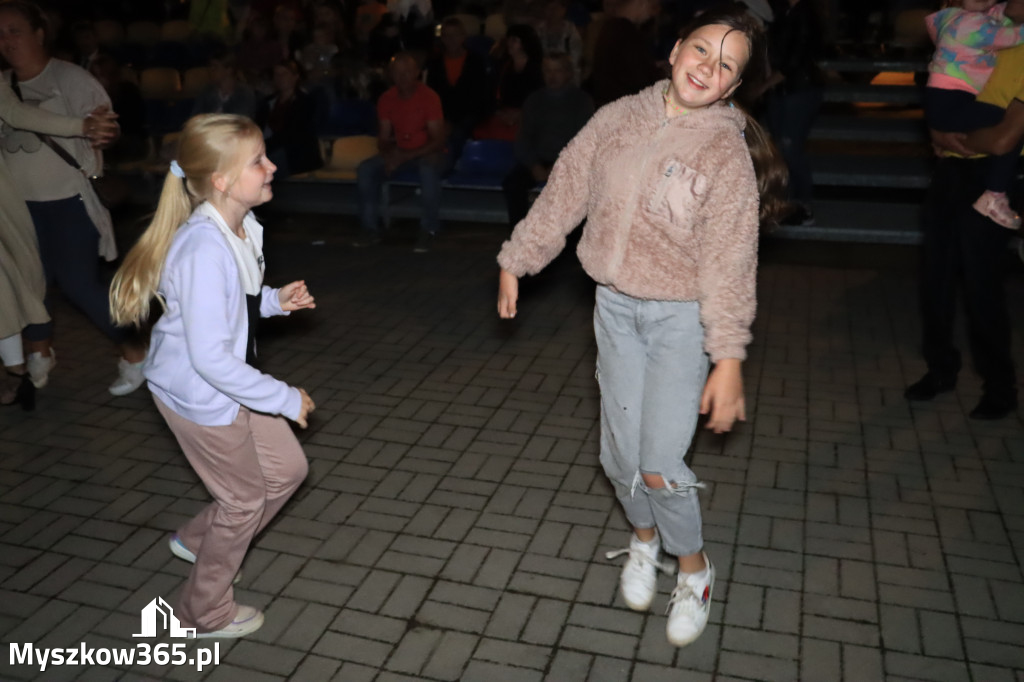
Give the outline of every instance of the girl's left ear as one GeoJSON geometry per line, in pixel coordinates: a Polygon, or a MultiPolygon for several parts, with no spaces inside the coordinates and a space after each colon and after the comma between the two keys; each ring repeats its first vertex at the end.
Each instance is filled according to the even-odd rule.
{"type": "Polygon", "coordinates": [[[742,83],[742,78],[739,78],[733,85],[726,93],[724,93],[721,99],[725,100],[731,97],[736,90],[742,83]]]}

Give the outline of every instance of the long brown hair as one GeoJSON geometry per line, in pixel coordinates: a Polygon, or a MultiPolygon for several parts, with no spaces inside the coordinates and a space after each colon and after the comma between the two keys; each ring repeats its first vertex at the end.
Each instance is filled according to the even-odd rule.
{"type": "MultiPolygon", "coordinates": [[[[763,227],[770,228],[786,213],[788,206],[785,198],[788,181],[788,171],[768,132],[760,125],[739,102],[732,102],[746,117],[745,139],[749,148],[757,180],[760,203],[759,218],[763,227]]],[[[740,7],[730,5],[702,13],[686,26],[680,34],[682,41],[697,29],[712,25],[722,25],[743,34],[747,39],[749,50],[749,58],[740,76],[744,79],[738,92],[756,90],[765,77],[768,63],[767,40],[764,31],[758,22],[740,7]]]]}

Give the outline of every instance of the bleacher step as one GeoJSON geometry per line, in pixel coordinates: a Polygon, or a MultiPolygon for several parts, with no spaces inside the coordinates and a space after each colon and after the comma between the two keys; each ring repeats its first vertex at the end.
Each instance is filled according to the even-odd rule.
{"type": "Polygon", "coordinates": [[[888,104],[905,105],[920,105],[922,101],[922,87],[907,85],[879,85],[842,83],[830,85],[824,90],[824,101],[828,102],[888,104]]]}
{"type": "Polygon", "coordinates": [[[930,180],[930,159],[921,157],[904,157],[869,155],[862,156],[846,155],[811,155],[810,159],[814,184],[820,186],[893,188],[926,188],[930,180]]]}
{"type": "Polygon", "coordinates": [[[818,116],[811,131],[811,140],[830,140],[868,142],[925,143],[929,139],[922,118],[894,118],[836,115],[823,115],[818,116]]]}
{"type": "Polygon", "coordinates": [[[832,200],[818,200],[814,202],[815,222],[811,225],[792,226],[782,225],[772,235],[779,238],[810,240],[888,244],[919,244],[921,237],[920,227],[921,209],[920,204],[864,201],[832,200]]]}

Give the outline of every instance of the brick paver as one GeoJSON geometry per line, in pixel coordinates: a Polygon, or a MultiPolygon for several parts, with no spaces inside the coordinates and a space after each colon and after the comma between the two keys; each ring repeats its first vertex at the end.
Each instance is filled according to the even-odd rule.
{"type": "MultiPolygon", "coordinates": [[[[319,406],[302,438],[311,467],[307,482],[249,553],[236,598],[267,610],[266,626],[247,640],[219,643],[220,664],[201,671],[167,665],[33,668],[4,661],[0,678],[15,680],[269,680],[554,682],[640,680],[915,680],[997,682],[1024,679],[1024,432],[1019,415],[990,425],[965,418],[981,390],[968,371],[957,390],[926,405],[908,406],[901,389],[924,370],[917,349],[913,248],[862,249],[775,244],[763,255],[754,343],[745,367],[748,420],[726,438],[700,434],[692,465],[704,482],[705,536],[719,575],[709,628],[697,643],[679,651],[665,642],[663,608],[672,584],[664,575],[651,613],[629,612],[615,592],[618,570],[603,555],[627,542],[626,525],[599,467],[591,286],[570,254],[537,278],[523,281],[519,319],[502,323],[495,317],[496,252],[502,237],[494,227],[453,226],[429,255],[412,255],[408,225],[378,249],[352,250],[345,244],[354,231],[349,219],[272,216],[268,223],[268,283],[304,277],[318,300],[317,311],[269,321],[261,328],[261,358],[268,372],[308,389],[319,406]]],[[[112,350],[79,314],[57,303],[59,363],[33,414],[0,409],[0,627],[5,641],[59,647],[135,646],[139,610],[157,595],[173,604],[188,567],[166,551],[166,534],[203,505],[206,495],[144,391],[117,399],[105,392],[114,368],[112,350]]],[[[1020,301],[1024,286],[1019,269],[1012,274],[1010,301],[1020,301]]],[[[187,643],[189,658],[214,643],[187,643]]]]}

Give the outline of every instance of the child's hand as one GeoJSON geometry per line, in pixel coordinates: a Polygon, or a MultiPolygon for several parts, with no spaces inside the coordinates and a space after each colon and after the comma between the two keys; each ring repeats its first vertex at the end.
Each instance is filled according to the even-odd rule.
{"type": "Polygon", "coordinates": [[[706,427],[718,434],[731,430],[736,420],[745,421],[745,407],[740,360],[731,358],[720,360],[710,374],[701,398],[700,414],[711,414],[706,427]]]}
{"type": "Polygon", "coordinates": [[[315,403],[304,389],[298,388],[301,396],[301,403],[300,412],[295,421],[303,429],[307,428],[307,416],[315,410],[315,403]]]}
{"type": "Polygon", "coordinates": [[[501,318],[506,319],[510,319],[515,317],[517,311],[518,289],[518,280],[516,276],[502,269],[499,274],[498,313],[501,318]]]}
{"type": "Polygon", "coordinates": [[[289,284],[279,289],[278,294],[279,300],[282,310],[287,311],[293,311],[306,308],[312,309],[316,307],[314,298],[308,291],[304,281],[300,280],[289,284]]]}

